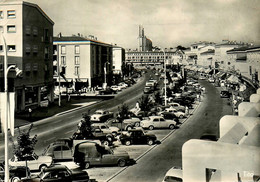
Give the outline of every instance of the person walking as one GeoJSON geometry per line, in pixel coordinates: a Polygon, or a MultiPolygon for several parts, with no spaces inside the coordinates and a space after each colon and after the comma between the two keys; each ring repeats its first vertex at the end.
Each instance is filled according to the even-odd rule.
{"type": "Polygon", "coordinates": [[[29,118],[30,123],[32,120],[32,109],[30,107],[28,110],[29,118]]]}

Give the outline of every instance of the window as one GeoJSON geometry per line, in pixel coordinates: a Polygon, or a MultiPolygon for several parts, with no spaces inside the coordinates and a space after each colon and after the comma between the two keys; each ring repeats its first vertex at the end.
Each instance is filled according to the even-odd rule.
{"type": "Polygon", "coordinates": [[[80,52],[80,47],[79,46],[75,46],[75,54],[79,54],[80,52]]]}
{"type": "Polygon", "coordinates": [[[79,66],[75,66],[75,75],[79,75],[79,66]]]}
{"type": "Polygon", "coordinates": [[[61,63],[62,65],[66,65],[66,57],[65,56],[61,56],[61,63]]]}
{"type": "Polygon", "coordinates": [[[252,75],[252,66],[249,66],[249,74],[252,75]]]}
{"type": "Polygon", "coordinates": [[[38,28],[37,27],[33,27],[33,35],[36,36],[38,35],[38,28]]]}
{"type": "Polygon", "coordinates": [[[8,45],[7,48],[8,51],[11,52],[16,51],[16,46],[14,45],[8,45]]]}
{"type": "Polygon", "coordinates": [[[33,48],[33,53],[38,53],[38,45],[34,45],[33,48]]]}
{"type": "Polygon", "coordinates": [[[15,10],[8,10],[7,13],[7,17],[10,18],[15,18],[16,17],[15,12],[15,10]]]}
{"type": "Polygon", "coordinates": [[[4,30],[3,26],[0,26],[0,32],[2,32],[3,34],[4,30]]]}
{"type": "Polygon", "coordinates": [[[30,45],[26,45],[25,47],[25,51],[28,55],[31,51],[31,49],[30,45]]]}
{"type": "Polygon", "coordinates": [[[48,59],[49,57],[49,47],[45,47],[44,51],[45,57],[45,59],[48,59]]]}
{"type": "Polygon", "coordinates": [[[10,33],[15,33],[16,32],[16,28],[15,25],[8,25],[7,28],[7,32],[10,33]]]}
{"type": "Polygon", "coordinates": [[[25,33],[26,35],[30,35],[31,33],[31,27],[30,26],[26,26],[25,29],[25,33]]]}
{"type": "Polygon", "coordinates": [[[61,46],[61,54],[66,54],[66,47],[65,46],[61,46]]]}
{"type": "Polygon", "coordinates": [[[3,19],[4,17],[3,11],[0,11],[0,19],[3,19]]]}
{"type": "Polygon", "coordinates": [[[38,69],[38,63],[33,63],[33,71],[37,71],[38,69]]]}
{"type": "Polygon", "coordinates": [[[79,65],[80,63],[79,56],[75,56],[75,65],[79,65]]]}
{"type": "Polygon", "coordinates": [[[0,51],[3,51],[3,45],[0,45],[0,51]]]}
{"type": "Polygon", "coordinates": [[[44,29],[44,41],[49,42],[49,30],[48,29],[44,29]]]}
{"type": "Polygon", "coordinates": [[[66,74],[66,67],[62,67],[61,72],[61,74],[66,74]]]}

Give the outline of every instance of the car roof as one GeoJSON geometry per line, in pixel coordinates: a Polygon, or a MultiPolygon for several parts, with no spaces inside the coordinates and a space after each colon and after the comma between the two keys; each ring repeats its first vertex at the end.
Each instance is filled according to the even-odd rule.
{"type": "Polygon", "coordinates": [[[166,176],[173,176],[179,178],[181,178],[182,180],[183,175],[182,168],[180,167],[172,167],[171,170],[170,168],[166,174],[166,176]]]}
{"type": "Polygon", "coordinates": [[[164,118],[161,116],[149,116],[149,118],[153,119],[154,118],[164,118]]]}
{"type": "Polygon", "coordinates": [[[64,165],[54,165],[46,168],[44,168],[44,172],[47,172],[59,170],[67,170],[67,167],[64,165]]]}

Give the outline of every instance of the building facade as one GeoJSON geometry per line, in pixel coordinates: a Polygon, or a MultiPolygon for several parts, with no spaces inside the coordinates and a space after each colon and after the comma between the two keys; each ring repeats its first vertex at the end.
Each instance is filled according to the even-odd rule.
{"type": "Polygon", "coordinates": [[[58,83],[58,78],[59,72],[62,77],[60,78],[63,85],[71,86],[79,85],[80,88],[85,87],[102,86],[103,82],[110,83],[111,79],[113,64],[112,59],[113,49],[112,45],[108,44],[92,39],[85,38],[80,36],[62,36],[61,33],[59,37],[54,37],[54,43],[53,41],[54,49],[54,78],[58,83]]]}
{"type": "MultiPolygon", "coordinates": [[[[19,69],[23,70],[23,74],[22,78],[14,78],[14,71],[10,71],[9,78],[11,85],[9,87],[14,88],[16,95],[16,110],[21,111],[31,107],[36,107],[40,105],[43,100],[53,101],[53,68],[52,64],[53,40],[53,27],[54,23],[44,12],[38,5],[22,1],[5,1],[0,4],[0,28],[5,39],[7,50],[8,65],[16,65],[19,69]]],[[[4,76],[3,75],[4,51],[5,51],[3,39],[1,37],[0,54],[1,58],[0,63],[1,71],[0,69],[1,77],[1,92],[4,88],[3,83],[4,76]]]]}
{"type": "Polygon", "coordinates": [[[139,26],[139,38],[138,36],[139,42],[139,51],[152,51],[153,46],[152,45],[152,40],[151,40],[145,36],[144,32],[144,28],[140,25],[139,26]]]}
{"type": "Polygon", "coordinates": [[[125,65],[125,49],[121,47],[115,46],[113,46],[113,68],[112,66],[113,70],[113,74],[118,75],[122,75],[122,67],[124,63],[125,65]]]}

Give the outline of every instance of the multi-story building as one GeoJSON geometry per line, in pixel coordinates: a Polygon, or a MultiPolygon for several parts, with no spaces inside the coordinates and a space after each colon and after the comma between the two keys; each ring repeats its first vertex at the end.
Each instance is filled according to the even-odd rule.
{"type": "Polygon", "coordinates": [[[227,53],[228,50],[233,50],[231,49],[242,47],[247,45],[243,43],[238,43],[234,41],[228,41],[224,40],[222,43],[216,45],[215,48],[215,55],[213,59],[213,63],[214,65],[222,70],[226,71],[228,69],[230,62],[229,64],[227,53]]]}
{"type": "Polygon", "coordinates": [[[252,82],[258,85],[259,87],[260,71],[260,46],[254,46],[256,47],[252,47],[246,50],[246,54],[248,66],[249,74],[248,76],[252,78],[252,82]]]}
{"type": "Polygon", "coordinates": [[[97,39],[90,39],[80,36],[62,36],[61,33],[58,37],[54,37],[54,78],[58,83],[58,73],[61,73],[62,77],[60,83],[67,86],[71,83],[80,87],[91,87],[99,85],[100,87],[104,82],[109,84],[113,81],[111,79],[113,71],[112,70],[113,66],[112,61],[112,53],[113,46],[96,40],[97,39]]]}
{"type": "MultiPolygon", "coordinates": [[[[14,78],[14,75],[11,70],[10,75],[9,83],[14,83],[8,87],[14,88],[16,95],[16,111],[22,111],[29,107],[36,107],[40,105],[41,101],[45,99],[53,102],[53,62],[52,58],[53,46],[53,27],[54,23],[38,5],[22,1],[5,1],[0,3],[0,28],[6,44],[7,50],[8,65],[16,65],[19,69],[23,70],[23,74],[22,78],[14,78]]],[[[4,91],[3,76],[3,64],[5,51],[3,39],[1,37],[0,50],[0,54],[1,58],[0,63],[1,91],[4,91]]]]}
{"type": "Polygon", "coordinates": [[[166,64],[174,64],[181,63],[183,58],[183,54],[182,54],[178,51],[168,50],[163,51],[145,51],[147,52],[139,51],[127,51],[126,54],[126,62],[127,64],[131,63],[135,66],[148,65],[163,65],[164,63],[164,58],[166,62],[166,64]]]}
{"type": "Polygon", "coordinates": [[[152,45],[152,41],[148,38],[147,38],[144,33],[144,29],[140,24],[139,26],[139,39],[138,37],[139,41],[139,51],[152,51],[153,46],[152,45]]]}
{"type": "Polygon", "coordinates": [[[124,63],[125,65],[125,49],[121,47],[117,46],[113,46],[113,68],[112,66],[113,70],[113,74],[118,75],[122,75],[122,67],[124,63]]]}
{"type": "Polygon", "coordinates": [[[204,67],[211,68],[213,67],[213,62],[212,64],[213,57],[215,54],[215,50],[207,50],[207,51],[200,53],[200,59],[199,57],[200,63],[200,65],[203,65],[204,67]]]}

